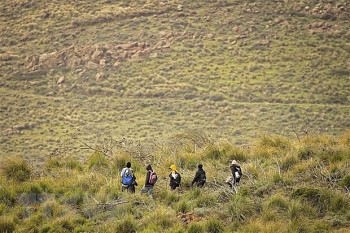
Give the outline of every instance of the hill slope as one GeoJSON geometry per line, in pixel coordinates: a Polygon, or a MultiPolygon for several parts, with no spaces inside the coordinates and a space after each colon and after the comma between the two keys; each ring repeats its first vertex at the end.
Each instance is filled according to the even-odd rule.
{"type": "Polygon", "coordinates": [[[350,232],[350,201],[349,197],[350,183],[350,131],[337,137],[324,136],[300,137],[300,141],[292,140],[279,136],[264,136],[257,141],[254,146],[245,148],[235,146],[224,141],[214,141],[200,134],[177,135],[170,142],[156,145],[153,149],[140,145],[124,143],[115,146],[111,155],[106,156],[102,150],[85,154],[84,161],[77,156],[67,155],[64,150],[44,160],[43,166],[35,168],[21,157],[9,157],[0,160],[0,232],[116,232],[120,233],[141,232],[145,233],[152,232],[206,232],[210,233],[231,232],[294,232],[350,232]],[[130,160],[138,182],[135,194],[121,192],[120,181],[120,171],[130,160]],[[150,162],[159,177],[154,189],[154,200],[139,194],[144,183],[145,167],[150,162]],[[232,159],[238,160],[244,173],[237,193],[233,192],[224,182],[230,171],[229,167],[232,159]],[[207,175],[207,182],[203,189],[189,188],[198,163],[202,163],[207,175]],[[169,165],[177,164],[178,170],[182,176],[182,187],[172,192],[168,187],[169,165]]]}
{"type": "Polygon", "coordinates": [[[57,1],[1,0],[0,65],[1,155],[24,154],[29,157],[48,155],[54,148],[62,135],[76,135],[92,142],[100,135],[140,140],[161,139],[186,130],[203,130],[214,137],[228,138],[237,144],[247,143],[262,132],[292,135],[295,131],[339,133],[350,126],[349,115],[350,66],[349,49],[349,4],[345,1],[282,1],[244,1],[240,0],[222,1],[94,1],[74,2],[65,0],[57,1]]]}

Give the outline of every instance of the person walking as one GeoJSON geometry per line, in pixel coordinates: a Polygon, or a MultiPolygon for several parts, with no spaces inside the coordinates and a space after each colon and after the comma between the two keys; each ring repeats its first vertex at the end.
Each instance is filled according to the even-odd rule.
{"type": "Polygon", "coordinates": [[[171,190],[175,190],[176,188],[180,186],[181,182],[181,177],[180,173],[178,173],[177,169],[175,164],[174,164],[170,166],[171,171],[169,175],[170,181],[169,185],[171,189],[171,190]]]}
{"type": "Polygon", "coordinates": [[[122,192],[125,190],[127,190],[127,192],[135,193],[135,186],[137,186],[136,178],[131,167],[131,162],[127,162],[126,167],[123,168],[121,172],[121,178],[122,188],[122,192]]]}
{"type": "Polygon", "coordinates": [[[147,193],[150,198],[153,199],[153,189],[156,182],[158,178],[156,174],[153,170],[151,166],[152,165],[147,165],[146,168],[147,171],[145,180],[145,184],[141,190],[141,194],[146,193],[147,193]]]}
{"type": "Polygon", "coordinates": [[[193,187],[194,183],[197,187],[202,188],[206,182],[206,173],[203,168],[203,166],[204,165],[200,164],[198,165],[198,169],[195,175],[191,184],[192,188],[193,187]]]}
{"type": "Polygon", "coordinates": [[[237,189],[236,187],[239,183],[242,175],[242,171],[240,166],[238,162],[236,160],[232,160],[230,167],[232,177],[231,175],[226,181],[232,189],[234,189],[237,193],[237,189]]]}

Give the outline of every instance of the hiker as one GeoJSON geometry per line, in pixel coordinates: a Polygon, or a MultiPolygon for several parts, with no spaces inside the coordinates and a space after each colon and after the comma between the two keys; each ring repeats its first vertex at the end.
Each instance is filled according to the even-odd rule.
{"type": "Polygon", "coordinates": [[[226,182],[227,183],[228,183],[231,188],[233,188],[237,185],[239,184],[242,175],[242,171],[240,166],[236,160],[232,160],[230,167],[230,168],[232,175],[232,176],[227,179],[226,182]]]}
{"type": "Polygon", "coordinates": [[[145,184],[141,190],[141,194],[143,193],[147,193],[150,198],[153,199],[153,189],[155,184],[157,180],[158,179],[156,174],[153,170],[151,166],[152,165],[147,165],[146,168],[147,172],[146,175],[145,184]]]}
{"type": "Polygon", "coordinates": [[[191,184],[191,186],[192,188],[195,183],[197,187],[202,188],[206,181],[206,173],[203,169],[203,165],[201,164],[199,164],[198,167],[198,169],[195,175],[191,184]]]}
{"type": "Polygon", "coordinates": [[[171,172],[169,175],[170,180],[170,184],[169,185],[171,189],[171,190],[175,190],[176,188],[180,186],[181,180],[181,176],[178,172],[175,164],[174,164],[170,166],[171,172]]]}
{"type": "Polygon", "coordinates": [[[135,186],[137,186],[136,178],[131,167],[131,163],[129,162],[127,162],[126,167],[123,168],[121,172],[122,193],[125,190],[129,191],[127,192],[135,193],[135,186]]]}

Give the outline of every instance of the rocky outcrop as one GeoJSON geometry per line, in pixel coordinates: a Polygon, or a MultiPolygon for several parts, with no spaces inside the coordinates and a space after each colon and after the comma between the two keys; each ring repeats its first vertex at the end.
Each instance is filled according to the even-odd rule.
{"type": "Polygon", "coordinates": [[[187,34],[175,35],[170,32],[160,32],[160,40],[152,46],[148,43],[144,42],[136,42],[112,45],[108,45],[80,46],[82,47],[73,46],[57,51],[50,52],[38,55],[35,55],[26,57],[24,64],[27,70],[50,69],[58,67],[77,68],[79,67],[89,69],[97,69],[109,67],[118,67],[122,62],[143,59],[150,57],[157,57],[153,54],[158,54],[159,51],[170,48],[174,41],[180,38],[184,38],[187,34]]]}

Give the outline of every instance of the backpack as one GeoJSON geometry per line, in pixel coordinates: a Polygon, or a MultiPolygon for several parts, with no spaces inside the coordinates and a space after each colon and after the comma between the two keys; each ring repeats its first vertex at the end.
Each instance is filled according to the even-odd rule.
{"type": "Polygon", "coordinates": [[[178,173],[176,173],[177,175],[175,179],[175,183],[179,185],[180,185],[181,181],[181,175],[178,173]]]}
{"type": "Polygon", "coordinates": [[[154,185],[157,181],[158,178],[156,172],[152,171],[150,173],[149,180],[149,184],[150,184],[154,185]]]}
{"type": "Polygon", "coordinates": [[[236,170],[234,174],[235,174],[235,178],[240,178],[242,174],[240,167],[236,167],[236,170]]]}
{"type": "Polygon", "coordinates": [[[122,184],[127,185],[131,185],[133,181],[133,176],[129,170],[127,169],[124,173],[122,177],[122,184]]]}
{"type": "Polygon", "coordinates": [[[201,172],[199,180],[201,182],[205,182],[206,180],[206,175],[204,171],[202,172],[201,172]]]}

